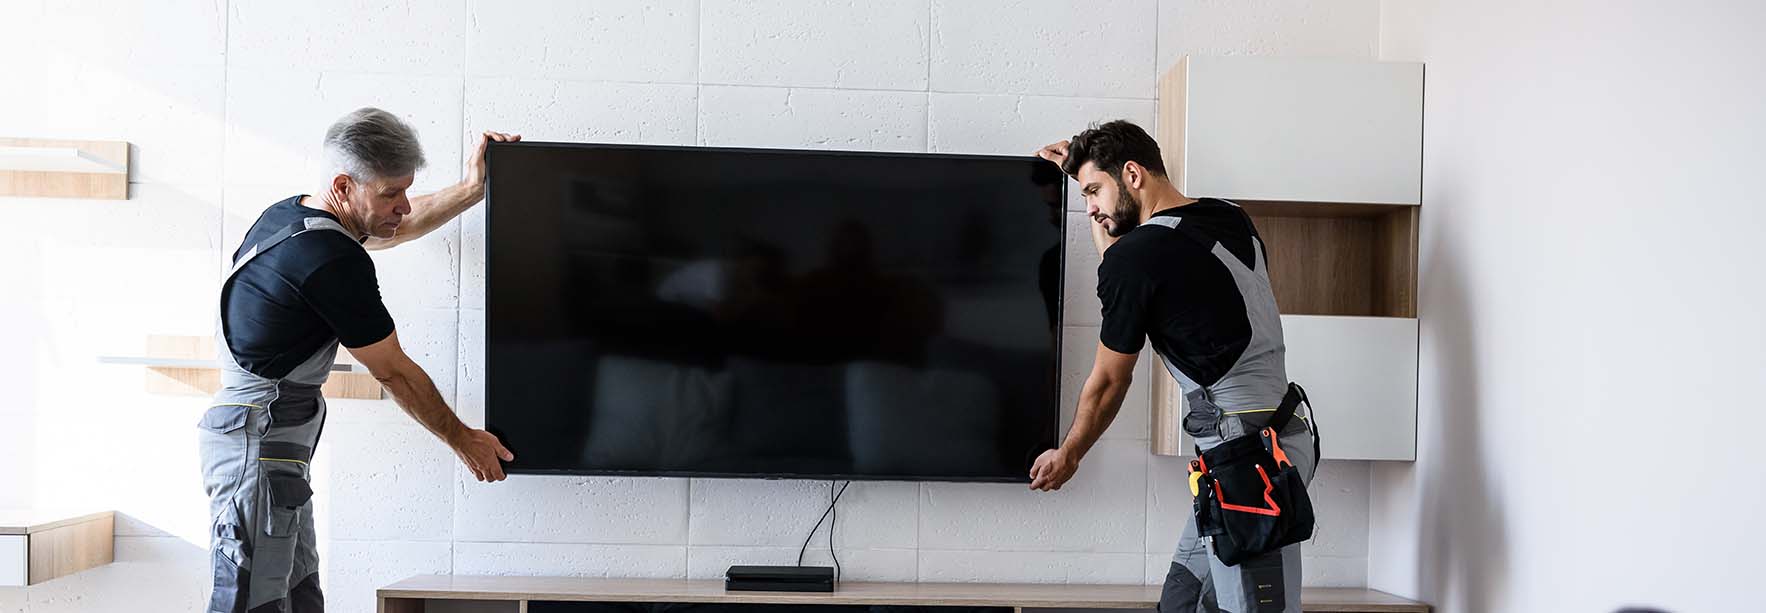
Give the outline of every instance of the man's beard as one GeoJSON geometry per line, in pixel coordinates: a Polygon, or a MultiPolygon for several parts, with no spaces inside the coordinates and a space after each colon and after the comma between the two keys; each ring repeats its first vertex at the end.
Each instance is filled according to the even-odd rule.
{"type": "Polygon", "coordinates": [[[1137,227],[1140,223],[1141,209],[1140,203],[1130,194],[1118,179],[1118,197],[1114,213],[1108,216],[1113,223],[1108,229],[1108,235],[1114,238],[1119,238],[1137,227]]]}

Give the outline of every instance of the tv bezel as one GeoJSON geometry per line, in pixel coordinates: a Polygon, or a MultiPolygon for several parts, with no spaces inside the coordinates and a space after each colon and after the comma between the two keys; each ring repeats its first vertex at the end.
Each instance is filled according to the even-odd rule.
{"type": "MultiPolygon", "coordinates": [[[[491,241],[494,236],[491,213],[496,151],[512,148],[548,148],[614,150],[685,151],[765,155],[803,155],[906,159],[1024,161],[1041,160],[1037,157],[988,154],[868,151],[605,143],[583,143],[523,140],[514,142],[490,141],[487,145],[485,156],[484,214],[485,296],[483,326],[484,392],[482,396],[485,429],[503,439],[492,418],[491,391],[496,374],[489,349],[489,326],[494,316],[491,297],[494,291],[491,241]]],[[[867,473],[771,472],[767,473],[708,471],[514,468],[505,468],[505,473],[511,475],[744,479],[840,481],[985,483],[1031,483],[1027,470],[1024,475],[1012,477],[934,476],[867,473]]],[[[1051,397],[1048,406],[1054,427],[1046,449],[1056,448],[1063,434],[1061,426],[1062,397],[1060,379],[1062,365],[1068,234],[1066,220],[1069,182],[1064,174],[1060,182],[1059,279],[1054,311],[1055,321],[1052,349],[1054,365],[1051,397]]]]}

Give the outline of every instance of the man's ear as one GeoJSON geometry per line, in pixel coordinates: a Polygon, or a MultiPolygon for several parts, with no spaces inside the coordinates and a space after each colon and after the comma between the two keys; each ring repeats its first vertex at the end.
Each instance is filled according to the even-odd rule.
{"type": "Polygon", "coordinates": [[[352,179],[346,173],[339,173],[333,176],[331,184],[331,189],[334,195],[341,201],[347,201],[352,185],[352,179]]]}
{"type": "Polygon", "coordinates": [[[1132,161],[1127,161],[1124,165],[1122,173],[1123,177],[1123,182],[1126,187],[1137,190],[1142,188],[1145,180],[1145,169],[1136,162],[1132,161]]]}

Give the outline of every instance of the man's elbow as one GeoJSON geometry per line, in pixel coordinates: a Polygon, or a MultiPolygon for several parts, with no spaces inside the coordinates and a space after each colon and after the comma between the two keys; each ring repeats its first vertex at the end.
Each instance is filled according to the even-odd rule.
{"type": "Polygon", "coordinates": [[[414,378],[415,363],[407,359],[388,359],[379,363],[371,364],[366,364],[370,373],[381,385],[394,390],[408,386],[414,378]]]}

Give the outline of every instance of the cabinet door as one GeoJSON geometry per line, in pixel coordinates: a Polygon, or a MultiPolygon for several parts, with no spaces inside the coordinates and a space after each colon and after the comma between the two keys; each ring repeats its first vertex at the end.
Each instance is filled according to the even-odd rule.
{"type": "MultiPolygon", "coordinates": [[[[1288,378],[1304,387],[1315,411],[1325,459],[1414,461],[1416,432],[1417,320],[1408,318],[1286,315],[1282,316],[1288,378]]],[[[1195,442],[1181,431],[1182,399],[1171,382],[1163,394],[1155,393],[1155,413],[1162,412],[1161,400],[1176,408],[1166,422],[1180,436],[1175,455],[1192,456],[1195,442]]]]}
{"type": "Polygon", "coordinates": [[[1173,173],[1185,195],[1276,201],[1407,204],[1420,203],[1423,68],[1421,64],[1342,60],[1234,56],[1185,58],[1160,85],[1161,138],[1168,161],[1182,166],[1173,173]]]}
{"type": "Polygon", "coordinates": [[[1287,349],[1286,361],[1289,378],[1304,387],[1315,408],[1325,459],[1415,460],[1418,337],[1415,318],[1315,316],[1283,316],[1284,339],[1287,349]]]}
{"type": "Polygon", "coordinates": [[[27,558],[27,535],[0,535],[0,587],[21,587],[27,584],[27,571],[28,567],[27,558]]]}

